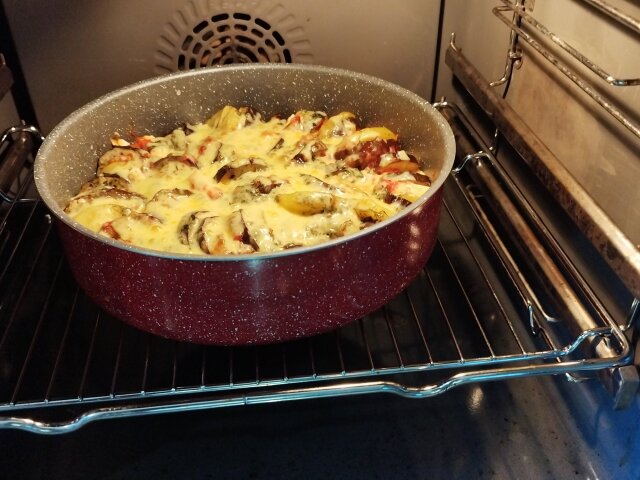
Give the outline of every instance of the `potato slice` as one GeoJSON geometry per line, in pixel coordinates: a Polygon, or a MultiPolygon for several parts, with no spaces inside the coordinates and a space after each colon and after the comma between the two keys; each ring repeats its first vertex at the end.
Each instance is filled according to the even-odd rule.
{"type": "Polygon", "coordinates": [[[292,213],[307,216],[334,211],[337,207],[338,201],[337,197],[331,193],[315,191],[309,192],[297,192],[277,194],[275,198],[278,204],[292,213]]]}
{"type": "Polygon", "coordinates": [[[225,131],[229,131],[239,129],[249,125],[261,117],[251,107],[243,107],[237,108],[230,106],[225,106],[206,121],[206,124],[213,128],[225,131]]]}
{"type": "Polygon", "coordinates": [[[152,199],[144,206],[144,212],[154,216],[165,221],[173,217],[173,213],[177,210],[187,211],[191,207],[186,204],[187,199],[193,195],[192,191],[184,189],[172,188],[174,189],[162,189],[156,192],[152,199]]]}
{"type": "Polygon", "coordinates": [[[393,214],[393,210],[380,202],[377,202],[371,199],[362,199],[354,202],[353,208],[361,222],[374,223],[381,222],[393,214]]]}
{"type": "Polygon", "coordinates": [[[128,214],[130,210],[120,205],[114,204],[100,204],[98,205],[91,205],[84,208],[78,212],[74,219],[84,226],[95,232],[100,231],[104,224],[112,221],[121,216],[128,214]]]}

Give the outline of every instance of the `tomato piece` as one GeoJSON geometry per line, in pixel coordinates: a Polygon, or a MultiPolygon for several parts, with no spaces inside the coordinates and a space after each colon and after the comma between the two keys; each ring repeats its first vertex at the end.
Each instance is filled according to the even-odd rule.
{"type": "Polygon", "coordinates": [[[146,136],[137,136],[131,146],[134,148],[144,150],[148,150],[149,148],[150,139],[146,136]]]}
{"type": "Polygon", "coordinates": [[[110,221],[102,225],[101,230],[103,232],[108,236],[111,238],[115,239],[119,239],[120,237],[119,233],[115,230],[110,221]]]}

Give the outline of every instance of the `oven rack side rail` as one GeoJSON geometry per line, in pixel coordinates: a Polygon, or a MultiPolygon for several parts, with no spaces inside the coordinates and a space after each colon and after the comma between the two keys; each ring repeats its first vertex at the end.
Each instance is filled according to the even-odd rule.
{"type": "MultiPolygon", "coordinates": [[[[561,51],[568,55],[575,63],[585,67],[600,80],[620,88],[637,88],[640,83],[640,78],[621,79],[605,71],[584,55],[545,27],[532,15],[521,0],[499,0],[503,4],[492,9],[492,13],[509,28],[511,37],[504,77],[497,81],[489,83],[455,43],[455,33],[451,33],[451,39],[445,54],[445,62],[477,104],[492,120],[500,134],[513,146],[554,196],[558,204],[562,206],[636,297],[640,297],[640,253],[637,246],[629,239],[566,169],[557,158],[524,122],[508,103],[493,87],[508,83],[518,62],[522,62],[523,54],[520,44],[530,47],[533,55],[538,55],[585,93],[601,110],[614,118],[638,139],[640,139],[640,127],[630,115],[625,114],[618,104],[600,92],[583,71],[575,68],[556,54],[561,51]],[[514,14],[511,20],[506,17],[506,13],[514,14]],[[538,42],[537,37],[543,38],[543,42],[538,42]]],[[[598,0],[581,0],[582,2],[606,15],[617,29],[625,28],[636,34],[640,34],[640,21],[598,0]]]]}
{"type": "MultiPolygon", "coordinates": [[[[548,48],[539,42],[523,28],[525,24],[554,46],[567,54],[575,61],[590,70],[598,79],[616,87],[634,87],[640,85],[640,78],[618,78],[606,71],[564,40],[549,30],[528,12],[526,8],[518,0],[515,4],[510,0],[500,0],[503,5],[492,9],[492,13],[516,35],[556,69],[572,82],[602,108],[606,112],[637,138],[640,139],[640,126],[634,120],[624,113],[610,101],[598,92],[592,83],[556,55],[548,48]],[[509,20],[503,13],[513,12],[513,20],[509,20]]],[[[619,28],[625,26],[636,34],[640,33],[640,22],[635,19],[611,8],[599,9],[616,22],[619,28]]],[[[584,0],[589,6],[597,8],[594,1],[584,0]]]]}
{"type": "Polygon", "coordinates": [[[576,320],[559,321],[549,314],[533,279],[525,275],[501,239],[482,203],[472,174],[482,165],[474,161],[459,164],[446,188],[440,235],[435,252],[422,273],[402,294],[380,310],[337,331],[314,338],[274,346],[242,348],[202,347],[167,341],[137,331],[105,315],[85,298],[71,277],[53,229],[53,220],[41,203],[25,201],[31,177],[19,184],[11,202],[0,205],[0,299],[0,363],[4,366],[0,382],[0,428],[18,428],[37,433],[65,433],[94,420],[268,402],[385,392],[419,398],[431,396],[468,383],[541,375],[589,373],[622,366],[631,362],[631,346],[618,324],[596,307],[582,313],[595,316],[587,328],[578,323],[577,334],[566,328],[576,320]]]}

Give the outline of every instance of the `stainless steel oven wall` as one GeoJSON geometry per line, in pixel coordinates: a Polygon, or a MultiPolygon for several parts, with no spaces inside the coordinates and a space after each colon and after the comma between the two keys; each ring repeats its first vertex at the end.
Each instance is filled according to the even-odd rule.
{"type": "Polygon", "coordinates": [[[79,2],[23,0],[3,0],[4,5],[38,119],[45,133],[69,113],[97,96],[132,82],[177,69],[209,64],[242,61],[285,61],[331,65],[374,74],[409,88],[428,98],[431,93],[440,2],[436,0],[405,0],[391,3],[381,0],[325,0],[320,2],[313,0],[201,0],[143,1],[129,2],[124,0],[79,2]]]}
{"type": "MultiPolygon", "coordinates": [[[[520,69],[515,71],[506,99],[620,228],[636,244],[640,244],[640,223],[638,219],[640,164],[639,160],[640,140],[613,118],[540,55],[521,41],[524,49],[524,60],[520,69]]],[[[640,78],[640,35],[615,23],[582,0],[536,0],[524,2],[538,21],[604,69],[621,78],[640,78]]],[[[446,0],[442,52],[447,47],[450,32],[456,32],[456,43],[488,81],[498,80],[503,74],[509,41],[509,28],[491,13],[493,8],[502,4],[500,0],[446,0]]],[[[553,53],[590,81],[595,90],[640,126],[640,85],[624,87],[610,86],[556,47],[553,53]]],[[[438,94],[456,98],[449,71],[441,61],[438,83],[438,94]]],[[[640,4],[622,0],[610,0],[606,2],[635,18],[640,18],[640,4]]],[[[528,24],[523,23],[524,28],[543,45],[549,45],[528,24]]]]}
{"type": "MultiPolygon", "coordinates": [[[[640,177],[640,142],[561,74],[551,68],[545,59],[525,46],[523,66],[515,71],[506,99],[582,185],[636,245],[640,242],[640,223],[638,219],[640,196],[637,182],[640,177]]],[[[632,453],[640,450],[638,422],[640,415],[640,396],[636,396],[626,411],[613,411],[601,385],[592,381],[579,384],[559,384],[567,410],[560,423],[577,425],[576,442],[585,442],[591,460],[589,478],[638,478],[638,457],[632,453]]],[[[598,64],[624,78],[640,78],[640,37],[621,28],[587,6],[585,0],[536,0],[526,2],[536,18],[550,30],[563,38],[598,64]]],[[[503,76],[509,43],[509,29],[492,13],[492,9],[503,4],[500,0],[446,0],[436,95],[460,103],[466,98],[444,61],[451,34],[455,32],[455,43],[488,81],[496,81],[503,76]]],[[[571,65],[585,75],[605,95],[638,124],[640,124],[640,86],[626,87],[610,87],[572,61],[571,65]]],[[[640,4],[630,1],[606,0],[610,4],[640,19],[640,4]]],[[[504,85],[496,87],[502,93],[504,85]]],[[[491,143],[491,131],[486,140],[491,143]]],[[[547,412],[540,412],[547,419],[547,412]]]]}

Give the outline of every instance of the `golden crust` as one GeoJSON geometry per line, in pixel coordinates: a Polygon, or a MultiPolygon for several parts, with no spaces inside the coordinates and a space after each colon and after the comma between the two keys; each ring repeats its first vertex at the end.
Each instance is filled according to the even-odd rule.
{"type": "Polygon", "coordinates": [[[312,245],[357,231],[394,214],[428,190],[428,178],[415,158],[401,149],[397,134],[384,127],[357,128],[354,114],[345,111],[328,118],[327,113],[302,110],[284,119],[274,117],[266,121],[251,108],[226,106],[203,123],[176,130],[163,137],[147,135],[125,140],[115,133],[112,138],[113,148],[100,157],[96,174],[67,205],[66,212],[84,225],[102,234],[139,246],[167,252],[210,254],[239,254],[257,251],[275,251],[298,246],[312,245]]]}

